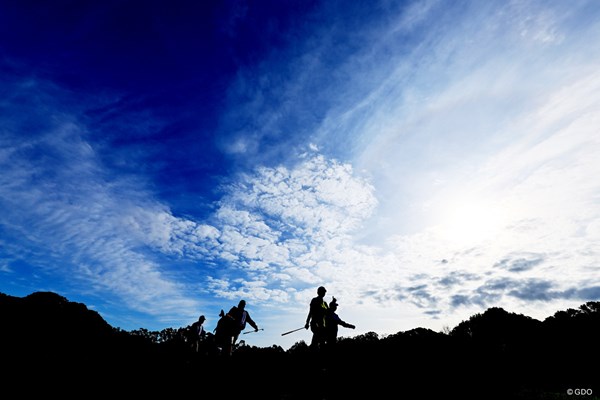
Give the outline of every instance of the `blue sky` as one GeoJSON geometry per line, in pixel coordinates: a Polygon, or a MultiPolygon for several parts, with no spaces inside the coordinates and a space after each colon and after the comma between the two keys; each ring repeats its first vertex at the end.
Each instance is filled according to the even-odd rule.
{"type": "Polygon", "coordinates": [[[21,297],[36,291],[53,291],[96,310],[109,324],[126,330],[186,327],[204,313],[208,331],[216,325],[218,312],[246,299],[248,311],[264,331],[243,338],[249,345],[289,347],[299,340],[310,341],[310,331],[280,334],[304,325],[309,303],[321,284],[339,301],[338,315],[358,328],[339,332],[344,337],[373,331],[383,335],[419,327],[441,330],[493,306],[542,319],[559,310],[600,299],[600,22],[600,3],[580,1],[167,1],[0,1],[0,272],[0,292],[21,297]]]}

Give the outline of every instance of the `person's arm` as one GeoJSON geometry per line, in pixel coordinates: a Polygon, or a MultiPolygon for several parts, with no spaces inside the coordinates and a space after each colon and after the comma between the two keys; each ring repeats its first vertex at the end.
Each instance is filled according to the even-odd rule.
{"type": "Polygon", "coordinates": [[[312,316],[313,302],[311,301],[309,308],[309,312],[307,316],[305,327],[305,329],[308,329],[310,325],[310,323],[312,316]]]}
{"type": "Polygon", "coordinates": [[[308,329],[310,325],[311,316],[311,312],[309,311],[306,321],[305,325],[305,329],[308,329]]]}
{"type": "Polygon", "coordinates": [[[340,319],[339,320],[339,324],[346,328],[355,329],[355,326],[344,321],[340,319]]]}
{"type": "Polygon", "coordinates": [[[247,313],[246,316],[246,321],[249,325],[255,329],[255,331],[258,331],[258,327],[254,320],[251,318],[249,313],[247,313]]]}
{"type": "Polygon", "coordinates": [[[346,328],[355,329],[355,326],[344,321],[335,313],[333,313],[332,318],[333,322],[346,328]]]}

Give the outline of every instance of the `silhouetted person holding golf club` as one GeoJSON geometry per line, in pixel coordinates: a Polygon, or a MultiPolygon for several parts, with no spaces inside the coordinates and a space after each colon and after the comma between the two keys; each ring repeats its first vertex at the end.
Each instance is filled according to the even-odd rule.
{"type": "Polygon", "coordinates": [[[355,326],[342,320],[336,312],[338,307],[337,301],[334,296],[333,299],[329,304],[329,307],[327,311],[325,320],[326,324],[325,331],[326,329],[326,342],[329,349],[333,350],[337,341],[338,330],[338,326],[342,326],[346,328],[355,329],[355,326]]]}
{"type": "Polygon", "coordinates": [[[245,300],[240,300],[237,307],[234,305],[226,315],[233,319],[235,323],[234,326],[232,345],[235,345],[239,336],[240,332],[245,329],[247,323],[254,328],[255,332],[259,330],[257,325],[250,315],[245,309],[246,304],[245,300]]]}
{"type": "Polygon", "coordinates": [[[310,347],[315,350],[321,349],[325,345],[326,337],[326,323],[325,319],[328,306],[324,299],[327,290],[321,285],[317,290],[317,296],[312,299],[310,303],[309,310],[305,326],[305,329],[311,328],[313,334],[310,347]]]}

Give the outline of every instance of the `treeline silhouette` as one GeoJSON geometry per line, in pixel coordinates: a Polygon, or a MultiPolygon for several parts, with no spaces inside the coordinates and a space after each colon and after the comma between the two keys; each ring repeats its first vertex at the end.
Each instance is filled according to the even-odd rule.
{"type": "Polygon", "coordinates": [[[139,398],[168,393],[171,398],[196,393],[223,399],[239,397],[262,399],[338,399],[347,398],[386,399],[444,399],[448,398],[507,399],[599,399],[600,302],[588,302],[575,309],[560,311],[542,321],[494,307],[442,332],[419,328],[383,336],[373,332],[351,337],[340,337],[335,350],[329,353],[315,353],[302,340],[286,350],[276,345],[269,347],[239,346],[231,357],[224,357],[208,349],[196,354],[188,341],[190,326],[154,332],[143,329],[128,332],[111,326],[95,311],[52,292],[36,292],[21,298],[0,293],[0,353],[4,372],[0,379],[4,393],[17,393],[16,398],[44,395],[59,395],[63,398],[83,398],[100,395],[123,398],[139,398]]]}

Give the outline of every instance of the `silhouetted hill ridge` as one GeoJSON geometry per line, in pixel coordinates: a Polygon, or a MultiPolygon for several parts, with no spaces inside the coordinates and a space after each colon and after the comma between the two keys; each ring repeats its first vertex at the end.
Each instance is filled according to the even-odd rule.
{"type": "MultiPolygon", "coordinates": [[[[434,395],[445,396],[458,395],[462,398],[514,398],[521,399],[562,398],[568,388],[598,388],[598,370],[593,362],[600,358],[600,302],[588,302],[575,309],[559,311],[542,321],[494,307],[472,316],[447,332],[438,332],[420,327],[383,336],[370,332],[352,337],[340,337],[335,351],[314,354],[302,340],[286,351],[275,345],[265,348],[242,346],[229,358],[192,352],[186,338],[188,327],[151,332],[144,329],[128,332],[112,327],[95,311],[52,292],[37,292],[21,298],[0,294],[0,314],[2,318],[0,341],[4,364],[13,366],[16,382],[28,374],[40,382],[46,376],[52,382],[70,381],[94,383],[100,381],[106,382],[98,389],[110,392],[118,384],[138,394],[142,387],[149,395],[160,388],[186,391],[203,382],[227,387],[228,376],[241,369],[245,379],[262,388],[261,394],[250,398],[297,399],[352,398],[359,389],[371,391],[373,398],[384,398],[399,385],[407,398],[430,398],[434,395]],[[327,381],[341,381],[334,391],[327,381]],[[306,382],[320,381],[316,386],[306,382]],[[28,371],[23,376],[17,371],[28,371]]],[[[249,395],[240,388],[236,395],[249,395]]],[[[65,386],[57,386],[64,392],[65,386]]]]}

